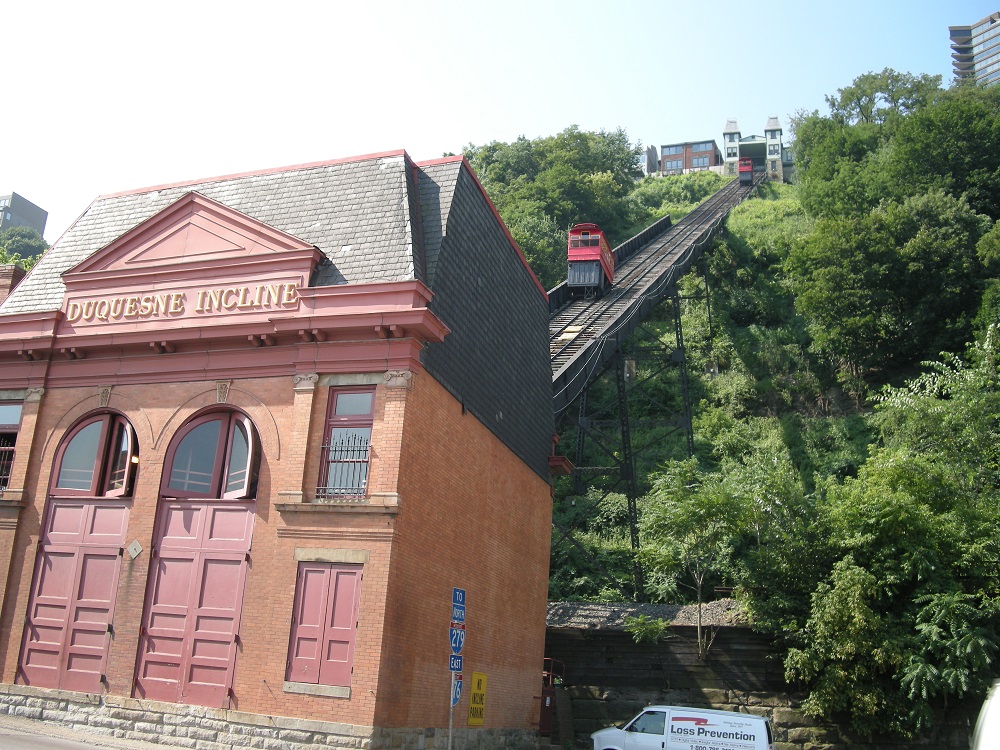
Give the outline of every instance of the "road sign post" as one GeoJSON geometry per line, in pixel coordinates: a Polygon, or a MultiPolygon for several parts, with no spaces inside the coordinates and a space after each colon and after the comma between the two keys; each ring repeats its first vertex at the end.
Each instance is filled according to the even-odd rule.
{"type": "Polygon", "coordinates": [[[461,654],[466,639],[465,618],[466,590],[455,587],[453,591],[452,598],[451,619],[449,631],[449,642],[451,653],[449,657],[449,669],[451,677],[448,742],[448,750],[452,750],[452,739],[454,719],[454,709],[462,696],[463,680],[462,674],[463,664],[463,658],[461,654]]]}

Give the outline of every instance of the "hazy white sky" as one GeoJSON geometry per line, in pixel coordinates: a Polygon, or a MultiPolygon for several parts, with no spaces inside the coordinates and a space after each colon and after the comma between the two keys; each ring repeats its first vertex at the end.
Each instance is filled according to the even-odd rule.
{"type": "Polygon", "coordinates": [[[499,3],[451,0],[199,1],[58,2],[35,0],[4,8],[0,30],[3,65],[3,117],[0,123],[0,193],[17,192],[50,212],[45,237],[52,243],[98,195],[165,183],[404,148],[417,160],[434,158],[467,145],[552,135],[573,124],[588,130],[625,128],[631,140],[651,144],[720,138],[727,119],[736,117],[744,134],[762,134],[767,116],[778,115],[787,132],[789,115],[801,109],[826,111],[824,98],[863,73],[887,68],[952,77],[948,26],[970,24],[1000,8],[1000,0],[790,0],[681,2],[676,0],[509,0],[499,3]]]}

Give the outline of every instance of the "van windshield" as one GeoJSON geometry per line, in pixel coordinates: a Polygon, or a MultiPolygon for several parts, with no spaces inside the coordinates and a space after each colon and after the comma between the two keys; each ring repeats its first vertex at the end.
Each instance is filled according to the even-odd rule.
{"type": "Polygon", "coordinates": [[[663,735],[665,731],[665,713],[660,711],[647,711],[635,719],[633,723],[627,728],[627,731],[646,734],[663,735]]]}

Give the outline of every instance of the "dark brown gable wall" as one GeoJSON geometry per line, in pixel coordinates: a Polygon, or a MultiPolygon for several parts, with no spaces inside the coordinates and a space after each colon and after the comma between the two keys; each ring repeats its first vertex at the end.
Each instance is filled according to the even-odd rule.
{"type": "Polygon", "coordinates": [[[419,181],[429,284],[435,295],[430,307],[452,331],[441,344],[430,344],[424,351],[423,360],[427,370],[515,453],[538,474],[548,480],[548,461],[554,424],[552,405],[552,380],[548,351],[548,307],[546,299],[518,254],[469,170],[461,163],[450,163],[422,169],[419,181]]]}

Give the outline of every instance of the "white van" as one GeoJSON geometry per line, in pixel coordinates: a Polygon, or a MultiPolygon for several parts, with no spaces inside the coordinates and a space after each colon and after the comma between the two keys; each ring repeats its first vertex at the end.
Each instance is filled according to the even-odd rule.
{"type": "Polygon", "coordinates": [[[994,681],[988,693],[980,712],[972,744],[972,750],[991,750],[1000,747],[1000,681],[994,681]]]}
{"type": "Polygon", "coordinates": [[[637,716],[625,724],[600,730],[591,734],[594,750],[774,750],[773,732],[768,718],[726,711],[688,708],[676,706],[648,706],[637,716]]]}

